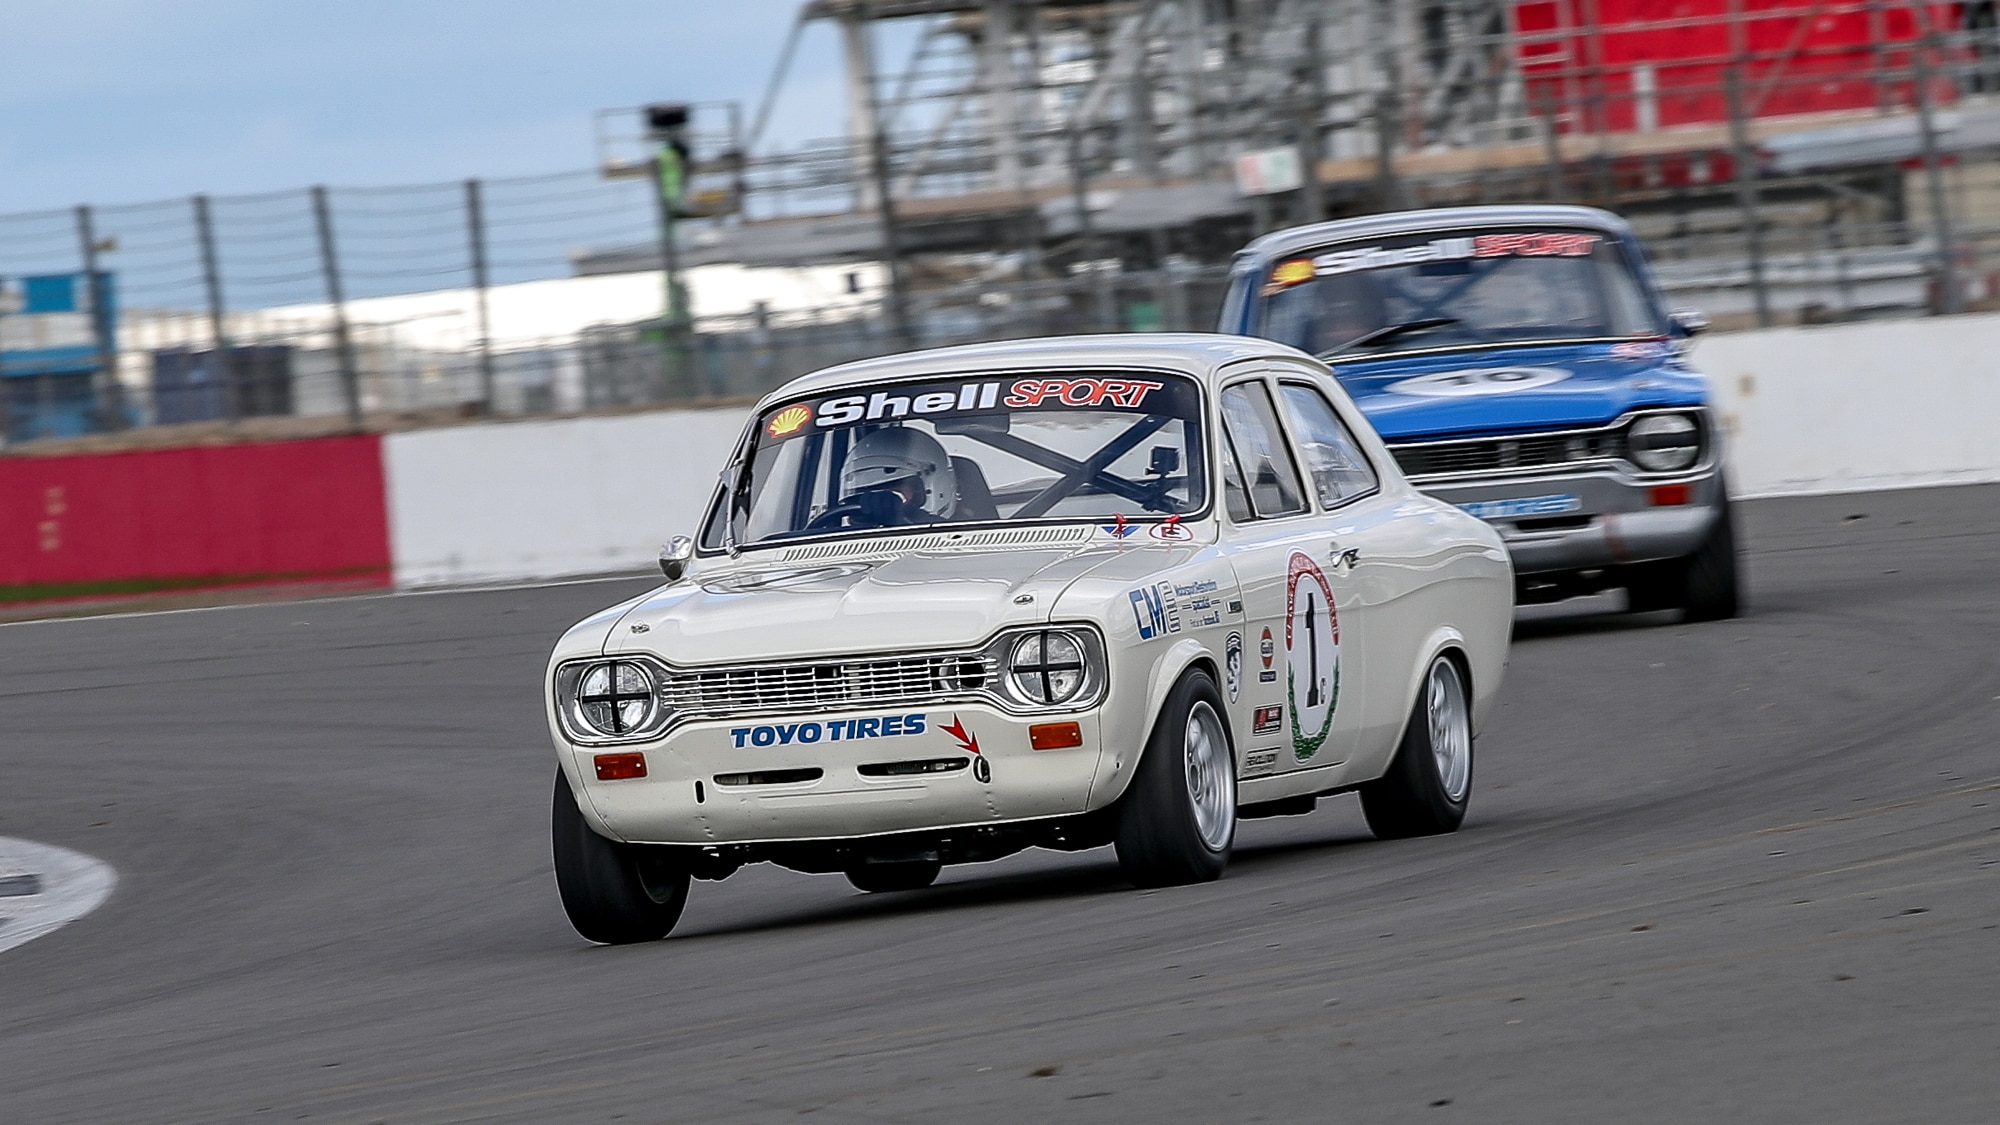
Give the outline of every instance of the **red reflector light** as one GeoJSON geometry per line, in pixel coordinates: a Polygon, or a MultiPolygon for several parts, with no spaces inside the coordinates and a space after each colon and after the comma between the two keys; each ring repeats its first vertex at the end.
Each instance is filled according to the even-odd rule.
{"type": "Polygon", "coordinates": [[[604,781],[647,777],[647,768],[643,753],[627,753],[600,754],[593,757],[597,779],[604,781]]]}
{"type": "Polygon", "coordinates": [[[1655,485],[1650,491],[1650,503],[1654,506],[1677,506],[1689,503],[1691,496],[1691,486],[1687,484],[1655,485]]]}
{"type": "Polygon", "coordinates": [[[1029,729],[1031,747],[1035,750],[1049,750],[1079,747],[1083,744],[1080,724],[1076,722],[1033,725],[1029,729]]]}

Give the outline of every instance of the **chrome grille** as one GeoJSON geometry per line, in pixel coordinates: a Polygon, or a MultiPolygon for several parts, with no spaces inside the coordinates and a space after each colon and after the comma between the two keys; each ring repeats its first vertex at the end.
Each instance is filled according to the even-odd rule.
{"type": "Polygon", "coordinates": [[[1391,450],[1405,474],[1413,478],[1450,474],[1528,470],[1623,457],[1625,443],[1621,432],[1602,430],[1498,438],[1394,445],[1391,450]]]}
{"type": "Polygon", "coordinates": [[[994,658],[981,652],[896,658],[752,666],[700,671],[681,671],[663,679],[659,696],[669,708],[686,713],[723,716],[759,711],[797,711],[818,708],[923,705],[948,696],[983,690],[993,683],[997,672],[994,658]]]}

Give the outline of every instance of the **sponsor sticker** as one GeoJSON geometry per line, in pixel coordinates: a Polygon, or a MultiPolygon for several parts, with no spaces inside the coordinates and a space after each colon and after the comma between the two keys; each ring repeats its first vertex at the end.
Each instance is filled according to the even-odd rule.
{"type": "MultiPolygon", "coordinates": [[[[1570,232],[1510,232],[1440,238],[1424,243],[1398,247],[1375,246],[1329,251],[1311,259],[1314,276],[1327,276],[1434,261],[1456,261],[1505,257],[1587,257],[1602,239],[1600,235],[1570,232]]],[[[1267,289],[1288,287],[1306,279],[1280,281],[1275,270],[1267,289]]],[[[1292,266],[1288,261],[1280,269],[1292,266]]],[[[1295,269],[1287,277],[1295,276],[1295,269]]]]}
{"type": "Polygon", "coordinates": [[[1084,408],[1137,410],[1144,408],[1151,397],[1167,385],[1161,380],[1108,377],[1076,377],[905,384],[870,391],[840,394],[812,402],[795,403],[776,410],[764,420],[764,433],[773,440],[788,439],[817,428],[969,413],[991,413],[999,410],[1084,408]]]}
{"type": "Polygon", "coordinates": [[[1276,768],[1278,751],[1273,749],[1253,750],[1246,754],[1240,776],[1245,778],[1260,776],[1274,772],[1276,768]]]}
{"type": "Polygon", "coordinates": [[[848,719],[750,726],[731,729],[730,733],[735,747],[806,744],[921,735],[927,731],[926,714],[904,714],[848,719]]]}
{"type": "Polygon", "coordinates": [[[1193,538],[1192,532],[1185,526],[1180,523],[1177,516],[1170,516],[1166,521],[1153,525],[1149,532],[1150,537],[1156,540],[1171,542],[1186,542],[1193,538]]]}
{"type": "Polygon", "coordinates": [[[1461,509],[1483,520],[1492,520],[1564,514],[1581,510],[1582,504],[1579,496],[1572,494],[1552,494],[1532,497],[1470,502],[1459,505],[1461,509]]]}
{"type": "Polygon", "coordinates": [[[1676,354],[1676,350],[1671,344],[1660,341],[1630,341],[1613,344],[1609,353],[1615,358],[1642,359],[1663,358],[1676,354]]]}
{"type": "Polygon", "coordinates": [[[776,438],[786,437],[797,432],[805,426],[812,418],[812,411],[803,405],[793,405],[774,413],[765,430],[769,436],[776,438]]]}
{"type": "Polygon", "coordinates": [[[1181,631],[1180,603],[1174,582],[1163,580],[1152,585],[1128,591],[1128,598],[1132,606],[1140,639],[1147,640],[1181,631]]]}
{"type": "Polygon", "coordinates": [[[1307,762],[1319,752],[1331,731],[1340,688],[1340,642],[1337,615],[1331,588],[1317,564],[1304,552],[1292,552],[1288,568],[1286,637],[1287,700],[1291,713],[1291,735],[1295,759],[1307,762]]]}
{"type": "Polygon", "coordinates": [[[1253,715],[1253,734],[1259,735],[1277,733],[1282,729],[1284,720],[1284,705],[1269,705],[1256,708],[1253,715]]]}
{"type": "Polygon", "coordinates": [[[981,754],[979,745],[975,734],[966,728],[959,716],[954,713],[951,723],[940,728],[957,742],[958,748],[973,756],[973,773],[976,780],[982,783],[991,782],[991,769],[987,758],[981,754]]]}
{"type": "Polygon", "coordinates": [[[1385,386],[1386,392],[1414,397],[1445,398],[1470,397],[1523,391],[1547,386],[1570,379],[1571,371],[1549,367],[1493,367],[1432,373],[1398,381],[1385,386]]]}
{"type": "Polygon", "coordinates": [[[1084,378],[1080,379],[1024,379],[1015,382],[1005,400],[1007,406],[1015,408],[1037,407],[1054,403],[1074,407],[1101,407],[1107,404],[1127,408],[1136,408],[1142,405],[1146,397],[1163,386],[1159,381],[1084,378]]]}
{"type": "Polygon", "coordinates": [[[1243,641],[1241,633],[1232,631],[1227,637],[1225,645],[1225,677],[1228,700],[1233,704],[1238,698],[1242,679],[1243,641]]]}

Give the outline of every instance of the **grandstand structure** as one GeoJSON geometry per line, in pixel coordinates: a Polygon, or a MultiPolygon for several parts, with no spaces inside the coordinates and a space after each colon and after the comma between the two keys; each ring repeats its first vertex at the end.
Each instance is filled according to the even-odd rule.
{"type": "Polygon", "coordinates": [[[1211,328],[1234,250],[1277,226],[1406,207],[1532,201],[1595,203],[1634,222],[1672,299],[1707,310],[1718,329],[2000,308],[2000,41],[1991,0],[802,0],[760,105],[702,103],[700,90],[661,90],[688,99],[686,193],[676,207],[661,190],[643,109],[618,148],[619,110],[598,115],[601,166],[539,176],[398,186],[334,186],[0,215],[0,447],[172,424],[236,424],[265,415],[339,417],[356,429],[390,418],[560,413],[751,396],[820,365],[919,346],[1073,332],[1211,328]],[[843,135],[780,147],[763,140],[793,81],[789,62],[807,36],[838,45],[846,123],[843,135]],[[662,277],[669,245],[684,274],[662,277]]]}
{"type": "MultiPolygon", "coordinates": [[[[831,26],[844,56],[848,135],[782,152],[752,152],[739,161],[740,217],[710,235],[703,253],[757,263],[907,257],[917,290],[1222,261],[1249,237],[1278,225],[1398,207],[1540,199],[1596,203],[1631,215],[1683,265],[1669,283],[1711,282],[1722,313],[1783,317],[1813,303],[1770,294],[1815,272],[1826,251],[1839,249],[1854,276],[1836,283],[1861,300],[1962,302],[1984,296],[1979,269],[1931,294],[1955,264],[1947,181],[1958,154],[2000,145],[2000,107],[1986,104],[1999,79],[1992,4],[1844,0],[808,0],[791,35],[831,26]]],[[[633,268],[649,251],[638,247],[582,256],[582,271],[633,268]]],[[[1955,189],[1974,196],[1967,219],[1986,218],[1983,180],[1955,189]]]]}

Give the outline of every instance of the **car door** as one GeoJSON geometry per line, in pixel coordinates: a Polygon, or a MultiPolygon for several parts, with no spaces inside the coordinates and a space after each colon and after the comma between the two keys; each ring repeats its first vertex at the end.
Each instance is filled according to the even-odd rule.
{"type": "Polygon", "coordinates": [[[1299,455],[1282,422],[1276,383],[1261,372],[1223,385],[1219,400],[1227,549],[1243,595],[1245,619],[1243,698],[1232,708],[1238,720],[1244,778],[1340,764],[1354,753],[1361,728],[1363,662],[1341,616],[1341,607],[1354,601],[1350,574],[1329,564],[1329,531],[1299,468],[1299,455]]]}
{"type": "Polygon", "coordinates": [[[1281,366],[1274,367],[1281,417],[1296,446],[1320,517],[1324,559],[1344,590],[1339,608],[1344,656],[1355,648],[1368,652],[1368,694],[1350,697],[1362,735],[1362,752],[1372,761],[1389,751],[1409,705],[1404,682],[1424,629],[1398,616],[1399,607],[1423,577],[1412,564],[1410,539],[1415,532],[1400,499],[1382,488],[1381,472],[1354,433],[1367,422],[1324,373],[1281,366]]]}

